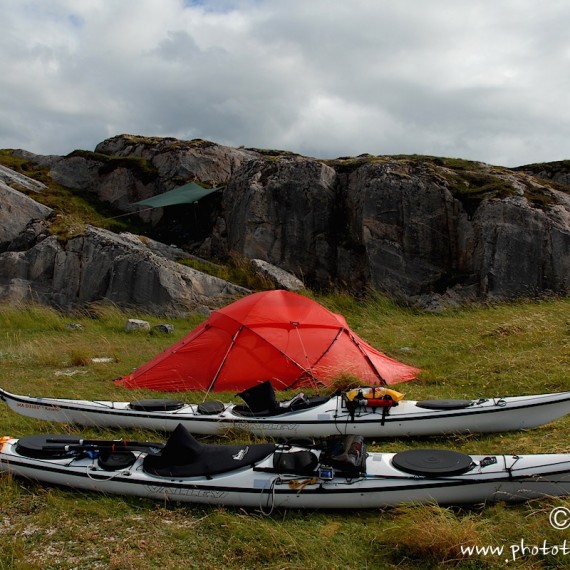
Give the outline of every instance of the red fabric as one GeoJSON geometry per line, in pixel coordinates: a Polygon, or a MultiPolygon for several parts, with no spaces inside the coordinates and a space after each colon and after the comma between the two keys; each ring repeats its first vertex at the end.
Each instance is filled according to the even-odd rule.
{"type": "Polygon", "coordinates": [[[253,294],[212,313],[208,320],[197,327],[185,337],[130,374],[119,379],[117,383],[130,388],[144,388],[165,391],[211,390],[216,391],[240,391],[269,379],[277,390],[307,385],[328,384],[343,372],[357,376],[368,385],[393,384],[414,379],[419,370],[394,360],[379,352],[352,332],[342,316],[334,314],[316,302],[295,293],[278,290],[253,294]]]}

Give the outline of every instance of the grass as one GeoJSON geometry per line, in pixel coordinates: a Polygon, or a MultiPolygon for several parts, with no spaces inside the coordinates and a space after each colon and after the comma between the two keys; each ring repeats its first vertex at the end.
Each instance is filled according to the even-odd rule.
{"type": "MultiPolygon", "coordinates": [[[[2,476],[0,480],[0,539],[0,569],[100,568],[121,569],[182,568],[278,569],[453,568],[504,568],[513,544],[560,545],[567,534],[552,529],[547,518],[553,506],[570,506],[568,499],[513,505],[476,506],[469,509],[447,509],[432,505],[405,505],[393,509],[349,512],[277,511],[270,516],[241,509],[185,505],[60,490],[2,476]],[[504,546],[504,555],[464,554],[462,546],[504,546]]],[[[568,367],[570,363],[570,299],[556,299],[467,308],[436,314],[424,314],[396,305],[377,295],[358,300],[346,294],[313,297],[330,309],[343,314],[357,333],[395,358],[423,368],[419,380],[396,387],[410,398],[438,397],[453,398],[526,394],[568,389],[568,367]]],[[[173,335],[125,332],[126,318],[146,318],[153,325],[163,322],[155,316],[126,314],[111,306],[99,305],[73,318],[44,307],[0,307],[0,362],[3,388],[16,393],[51,396],[128,400],[172,395],[117,388],[111,380],[130,371],[182,337],[205,317],[200,315],[169,321],[176,327],[173,335]],[[92,362],[97,357],[111,358],[109,363],[92,362]],[[79,329],[68,328],[69,323],[81,324],[79,329]]],[[[430,446],[475,453],[501,453],[563,452],[570,449],[569,419],[563,419],[543,428],[512,434],[457,436],[415,440],[370,441],[370,449],[390,451],[430,446]]],[[[21,436],[36,433],[82,433],[89,436],[164,439],[164,434],[79,429],[37,421],[17,415],[2,404],[0,408],[1,435],[21,436]]],[[[509,565],[519,568],[570,568],[569,555],[522,555],[509,565]]],[[[190,401],[201,401],[204,394],[188,393],[183,396],[190,401]]],[[[216,394],[216,398],[230,400],[234,394],[216,394]]]]}

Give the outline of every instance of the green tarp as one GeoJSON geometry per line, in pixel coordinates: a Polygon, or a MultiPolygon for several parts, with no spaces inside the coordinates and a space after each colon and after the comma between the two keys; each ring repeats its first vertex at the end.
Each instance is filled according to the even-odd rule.
{"type": "Polygon", "coordinates": [[[209,189],[204,188],[193,182],[191,182],[182,186],[161,194],[152,197],[135,203],[135,205],[148,206],[157,208],[172,205],[195,202],[208,195],[221,189],[220,187],[209,189]]]}

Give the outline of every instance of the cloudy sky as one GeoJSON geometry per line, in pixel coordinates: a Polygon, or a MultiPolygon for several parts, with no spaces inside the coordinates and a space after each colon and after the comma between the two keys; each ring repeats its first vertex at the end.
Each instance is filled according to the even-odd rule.
{"type": "Polygon", "coordinates": [[[561,0],[326,0],[0,0],[0,148],[21,148],[42,154],[66,154],[76,149],[92,150],[103,139],[122,133],[204,139],[234,146],[283,149],[321,158],[362,154],[425,154],[472,159],[505,166],[570,159],[570,2],[561,0]]]}

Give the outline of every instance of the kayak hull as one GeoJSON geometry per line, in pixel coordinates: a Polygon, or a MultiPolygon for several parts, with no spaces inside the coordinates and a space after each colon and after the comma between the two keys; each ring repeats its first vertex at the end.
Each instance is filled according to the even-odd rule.
{"type": "MultiPolygon", "coordinates": [[[[354,476],[323,474],[316,468],[313,473],[301,475],[271,472],[275,451],[252,466],[211,476],[178,477],[160,477],[147,472],[144,466],[145,452],[139,452],[132,466],[109,473],[97,465],[97,460],[89,457],[44,459],[21,456],[17,450],[17,440],[5,437],[0,454],[0,471],[48,484],[109,494],[196,503],[258,508],[265,510],[276,508],[349,509],[377,508],[407,503],[435,502],[444,505],[475,504],[500,501],[515,502],[570,494],[570,454],[560,454],[468,456],[472,464],[466,473],[442,476],[409,474],[396,467],[394,453],[368,453],[365,472],[354,476]]],[[[300,448],[286,448],[285,453],[293,453],[300,448]]]]}
{"type": "Polygon", "coordinates": [[[397,437],[438,435],[456,433],[486,433],[510,431],[532,428],[549,423],[570,413],[570,392],[474,400],[459,408],[424,408],[420,402],[405,399],[384,414],[382,408],[358,407],[352,416],[342,397],[336,396],[314,407],[265,416],[248,416],[238,412],[240,407],[233,404],[223,404],[220,413],[200,414],[197,404],[184,404],[178,409],[167,411],[142,411],[131,408],[130,402],[98,401],[34,397],[15,395],[0,389],[0,396],[12,410],[22,415],[43,420],[89,426],[123,428],[143,428],[162,431],[173,431],[180,422],[191,432],[197,434],[220,434],[231,429],[241,429],[264,437],[321,437],[356,434],[366,437],[397,437]]]}

